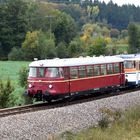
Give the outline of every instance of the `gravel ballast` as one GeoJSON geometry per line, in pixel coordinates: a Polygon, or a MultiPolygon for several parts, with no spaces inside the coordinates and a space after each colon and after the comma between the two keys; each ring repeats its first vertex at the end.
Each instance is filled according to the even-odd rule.
{"type": "Polygon", "coordinates": [[[15,139],[22,140],[31,140],[36,139],[50,135],[54,135],[67,131],[73,131],[75,132],[89,127],[97,124],[101,117],[101,113],[100,110],[105,107],[111,109],[126,109],[132,107],[136,105],[140,105],[140,93],[138,90],[137,92],[133,92],[131,93],[107,98],[80,104],[69,106],[51,109],[47,110],[43,110],[35,112],[22,114],[0,118],[0,140],[17,140],[15,139]]]}

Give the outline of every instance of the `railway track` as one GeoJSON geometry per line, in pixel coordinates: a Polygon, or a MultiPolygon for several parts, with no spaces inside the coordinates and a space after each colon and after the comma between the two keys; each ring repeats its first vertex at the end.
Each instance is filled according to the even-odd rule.
{"type": "Polygon", "coordinates": [[[65,99],[57,101],[55,101],[51,103],[46,103],[48,102],[42,103],[26,105],[17,107],[10,108],[0,109],[0,118],[12,115],[21,114],[29,112],[32,112],[42,110],[50,109],[60,107],[67,106],[71,105],[76,104],[87,102],[95,100],[97,100],[113,96],[116,96],[124,94],[128,94],[128,93],[140,90],[140,87],[136,87],[138,88],[124,90],[117,92],[113,92],[104,94],[98,93],[100,94],[94,94],[83,96],[78,96],[72,99],[70,98],[65,99]]]}
{"type": "Polygon", "coordinates": [[[11,115],[19,114],[29,112],[35,110],[36,107],[40,107],[45,104],[42,104],[44,103],[40,104],[31,104],[22,106],[14,107],[10,108],[0,109],[0,117],[3,117],[11,115]]]}

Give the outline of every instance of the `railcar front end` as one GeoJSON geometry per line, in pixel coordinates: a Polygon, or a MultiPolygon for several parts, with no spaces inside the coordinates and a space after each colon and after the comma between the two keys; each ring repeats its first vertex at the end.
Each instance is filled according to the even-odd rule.
{"type": "Polygon", "coordinates": [[[65,94],[65,95],[69,93],[69,81],[65,80],[64,77],[63,72],[63,68],[57,67],[30,67],[28,81],[28,95],[32,97],[37,99],[38,100],[51,100],[53,98],[57,98],[62,95],[65,94]]]}
{"type": "Polygon", "coordinates": [[[120,57],[124,59],[124,68],[126,83],[127,86],[135,86],[140,85],[140,55],[138,54],[129,54],[127,55],[120,55],[120,57]]]}

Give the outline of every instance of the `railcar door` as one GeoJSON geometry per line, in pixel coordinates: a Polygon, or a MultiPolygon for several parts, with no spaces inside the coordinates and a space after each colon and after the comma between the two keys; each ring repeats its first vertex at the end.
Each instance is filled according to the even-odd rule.
{"type": "Polygon", "coordinates": [[[78,67],[74,66],[72,66],[72,68],[71,66],[69,70],[70,74],[70,81],[69,86],[70,94],[72,94],[77,91],[79,81],[78,83],[78,67]]]}
{"type": "Polygon", "coordinates": [[[124,67],[123,63],[121,61],[120,66],[120,85],[121,85],[125,84],[125,80],[124,67]]]}
{"type": "Polygon", "coordinates": [[[64,67],[63,70],[64,68],[64,73],[65,85],[64,84],[65,88],[64,86],[66,93],[68,93],[69,95],[70,91],[70,72],[69,67],[64,67]]]}
{"type": "Polygon", "coordinates": [[[140,64],[139,66],[140,61],[138,60],[137,59],[135,63],[136,65],[136,85],[140,84],[139,83],[139,78],[140,80],[139,76],[140,64]]]}

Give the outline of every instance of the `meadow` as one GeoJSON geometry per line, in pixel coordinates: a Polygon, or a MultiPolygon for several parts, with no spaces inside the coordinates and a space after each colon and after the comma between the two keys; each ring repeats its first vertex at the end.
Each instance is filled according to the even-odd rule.
{"type": "Polygon", "coordinates": [[[19,72],[22,67],[27,67],[27,69],[30,62],[24,61],[0,61],[0,79],[3,81],[7,80],[9,78],[12,82],[16,82],[18,80],[19,72]]]}
{"type": "Polygon", "coordinates": [[[80,131],[82,132],[76,133],[76,134],[69,131],[65,132],[58,138],[57,138],[53,140],[63,140],[61,139],[70,140],[140,140],[140,106],[135,106],[137,107],[131,108],[129,109],[124,112],[116,113],[114,117],[117,118],[115,117],[119,118],[115,120],[112,124],[109,122],[109,118],[103,119],[99,125],[100,126],[94,126],[86,130],[80,131]]]}

